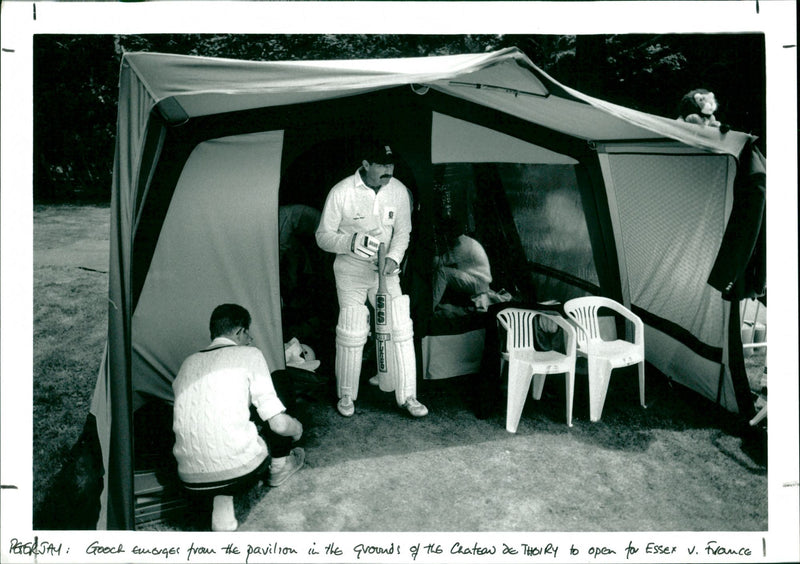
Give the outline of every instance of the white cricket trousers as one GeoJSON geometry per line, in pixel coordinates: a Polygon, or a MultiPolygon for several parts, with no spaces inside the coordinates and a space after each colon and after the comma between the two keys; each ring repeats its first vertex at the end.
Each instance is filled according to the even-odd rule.
{"type": "MultiPolygon", "coordinates": [[[[375,263],[359,260],[348,255],[338,254],[335,259],[333,267],[334,271],[338,301],[340,309],[352,306],[365,305],[367,299],[374,308],[378,284],[378,274],[375,263]]],[[[386,277],[386,286],[387,292],[392,299],[401,295],[399,275],[391,275],[386,277]]]]}

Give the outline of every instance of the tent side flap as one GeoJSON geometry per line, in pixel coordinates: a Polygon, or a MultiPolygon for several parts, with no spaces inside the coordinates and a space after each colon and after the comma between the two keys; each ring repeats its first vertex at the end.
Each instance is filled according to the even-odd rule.
{"type": "Polygon", "coordinates": [[[721,291],[728,299],[739,299],[764,295],[766,288],[766,224],[764,220],[766,211],[766,164],[763,156],[755,145],[749,144],[743,151],[739,159],[739,169],[743,172],[736,177],[731,214],[720,247],[718,254],[708,278],[708,284],[721,291]]]}
{"type": "Polygon", "coordinates": [[[134,223],[139,211],[139,178],[149,176],[142,168],[143,146],[148,135],[151,111],[155,103],[151,90],[139,78],[123,56],[120,73],[116,146],[113,168],[110,213],[108,340],[90,411],[95,417],[106,476],[101,497],[101,509],[98,520],[98,528],[121,529],[133,529],[132,414],[130,359],[131,344],[130,329],[131,305],[130,301],[131,247],[134,223]]]}
{"type": "Polygon", "coordinates": [[[282,332],[276,311],[280,311],[278,266],[276,253],[269,251],[278,247],[277,194],[280,178],[283,132],[274,131],[208,141],[198,145],[187,160],[171,201],[132,321],[134,344],[133,371],[136,376],[134,390],[138,395],[153,396],[172,402],[171,383],[185,357],[205,346],[209,340],[208,321],[213,308],[222,303],[237,303],[247,308],[252,316],[251,332],[255,343],[265,354],[270,368],[275,369],[284,367],[282,332]]]}

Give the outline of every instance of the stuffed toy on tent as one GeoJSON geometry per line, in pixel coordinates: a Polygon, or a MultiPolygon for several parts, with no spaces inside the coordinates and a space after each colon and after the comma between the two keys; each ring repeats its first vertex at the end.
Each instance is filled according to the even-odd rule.
{"type": "Polygon", "coordinates": [[[680,102],[679,109],[679,119],[688,123],[699,125],[719,128],[721,133],[726,133],[730,130],[729,126],[718,121],[715,116],[718,106],[714,93],[704,89],[694,89],[683,96],[680,102]]]}

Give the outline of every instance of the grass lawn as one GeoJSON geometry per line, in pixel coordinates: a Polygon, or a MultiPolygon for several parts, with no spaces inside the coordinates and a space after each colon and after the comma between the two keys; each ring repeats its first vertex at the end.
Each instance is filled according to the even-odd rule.
{"type": "Polygon", "coordinates": [[[33,497],[34,521],[57,473],[81,434],[89,409],[107,333],[109,206],[36,206],[34,210],[34,279],[33,478],[33,497]]]}

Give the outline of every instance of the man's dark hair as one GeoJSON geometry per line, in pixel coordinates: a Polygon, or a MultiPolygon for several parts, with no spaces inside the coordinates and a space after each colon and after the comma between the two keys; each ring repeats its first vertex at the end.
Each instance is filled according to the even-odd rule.
{"type": "Polygon", "coordinates": [[[251,321],[251,317],[247,309],[237,304],[223,304],[216,307],[212,313],[209,326],[211,337],[213,339],[229,333],[241,328],[249,330],[251,321]]]}

